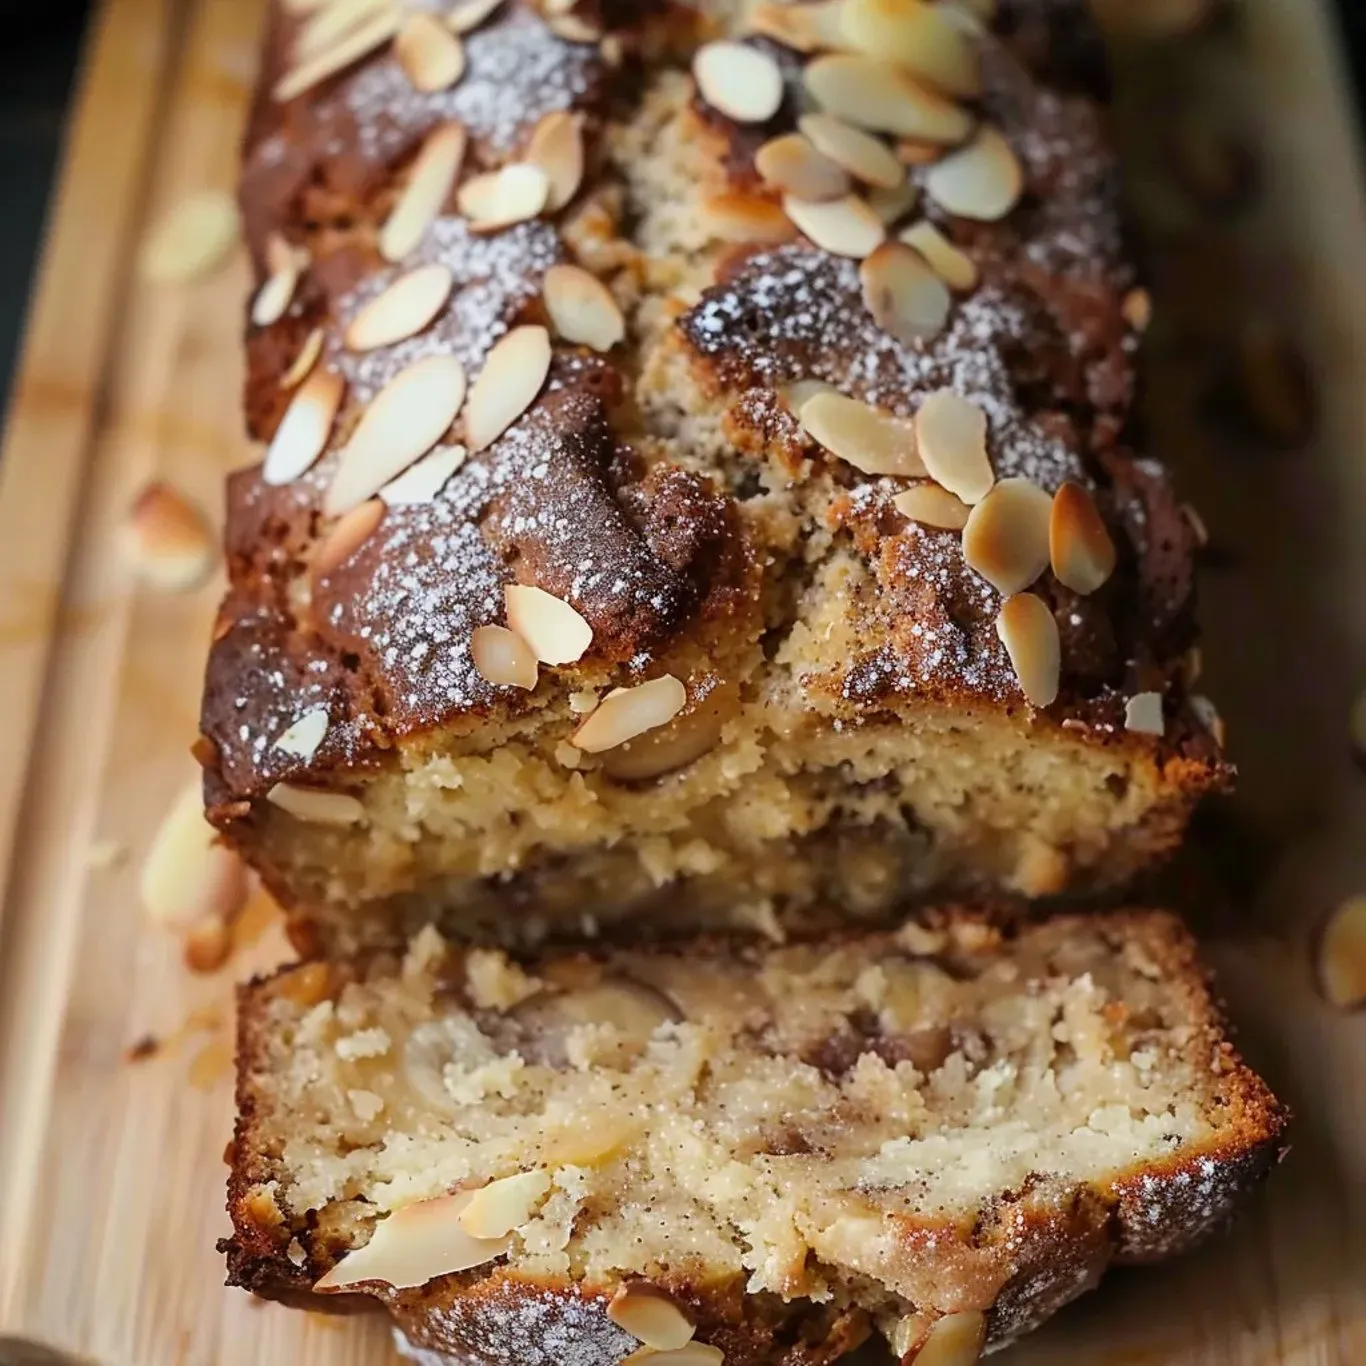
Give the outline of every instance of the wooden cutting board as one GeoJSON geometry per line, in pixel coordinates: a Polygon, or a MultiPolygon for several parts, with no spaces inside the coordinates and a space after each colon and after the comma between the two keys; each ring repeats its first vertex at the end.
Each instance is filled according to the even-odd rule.
{"type": "MultiPolygon", "coordinates": [[[[254,457],[239,435],[239,333],[246,272],[242,258],[206,282],[169,289],[139,282],[132,264],[147,220],[189,192],[231,186],[264,0],[109,0],[96,23],[0,467],[0,1149],[0,1366],[27,1360],[6,1337],[53,1345],[105,1366],[377,1366],[392,1359],[380,1319],[332,1320],[264,1305],[224,1288],[214,1240],[224,1232],[221,1154],[230,1129],[229,1031],[233,980],[284,955],[282,939],[262,907],[248,919],[265,933],[213,978],[186,973],[176,942],[142,922],[136,899],[137,864],[168,801],[189,779],[200,671],[218,584],[184,597],[136,590],[117,555],[118,526],[135,491],[158,474],[217,509],[223,472],[254,457]]],[[[1146,175],[1142,135],[1133,154],[1139,199],[1180,269],[1178,309],[1216,335],[1246,294],[1298,334],[1320,385],[1318,440],[1295,454],[1261,455],[1190,417],[1195,375],[1214,348],[1159,340],[1153,446],[1176,464],[1223,552],[1206,585],[1208,690],[1220,700],[1244,774],[1230,862],[1250,891],[1230,912],[1220,881],[1182,883],[1216,961],[1247,1051],[1298,1113],[1291,1157],[1236,1231],[1170,1268],[1121,1274],[1001,1360],[1018,1366],[1359,1366],[1366,1361],[1366,1017],[1332,1013],[1313,994],[1308,951],[1312,927],[1340,895],[1366,889],[1366,775],[1351,764],[1344,730],[1348,702],[1366,676],[1366,210],[1326,13],[1308,0],[1244,0],[1234,33],[1138,62],[1129,89],[1130,128],[1143,135],[1180,88],[1235,118],[1261,165],[1259,207],[1238,219],[1243,285],[1228,285],[1227,231],[1209,241],[1160,174],[1146,175]]]]}

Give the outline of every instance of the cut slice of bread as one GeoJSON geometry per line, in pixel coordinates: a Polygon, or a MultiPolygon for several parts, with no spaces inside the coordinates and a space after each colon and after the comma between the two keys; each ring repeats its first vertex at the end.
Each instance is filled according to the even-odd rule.
{"type": "Polygon", "coordinates": [[[391,1310],[401,1342],[422,1360],[524,1366],[611,1366],[642,1345],[708,1344],[656,1366],[829,1361],[880,1329],[904,1360],[958,1340],[964,1361],[1029,1329],[1093,1284],[1110,1262],[1166,1258],[1222,1222],[1278,1156],[1284,1113],[1228,1042],[1190,936],[1171,915],[1143,911],[1020,922],[953,908],[884,931],[767,947],[712,938],[650,949],[552,953],[515,961],[494,950],[451,948],[430,928],[398,955],[296,966],[242,990],[238,1106],[229,1200],[235,1234],[225,1242],[231,1284],[319,1308],[351,1306],[369,1295],[391,1310]]]}

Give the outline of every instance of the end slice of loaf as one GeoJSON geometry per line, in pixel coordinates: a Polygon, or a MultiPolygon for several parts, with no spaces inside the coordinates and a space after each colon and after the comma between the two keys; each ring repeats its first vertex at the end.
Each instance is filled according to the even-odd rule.
{"type": "Polygon", "coordinates": [[[1017,923],[950,909],[877,933],[765,948],[711,938],[651,949],[546,955],[517,962],[494,950],[453,948],[429,928],[398,955],[297,966],[242,990],[237,1125],[230,1184],[229,1281],[266,1296],[334,1309],[372,1297],[392,1313],[401,1345],[426,1362],[613,1366],[648,1339],[709,1345],[677,1363],[816,1363],[833,1359],[879,1329],[908,1362],[932,1339],[966,1341],[964,1361],[1029,1329],[1096,1282],[1109,1263],[1156,1260],[1178,1252],[1223,1221],[1277,1158],[1284,1114],[1227,1040],[1189,934],[1167,913],[1133,912],[1017,923]]]}

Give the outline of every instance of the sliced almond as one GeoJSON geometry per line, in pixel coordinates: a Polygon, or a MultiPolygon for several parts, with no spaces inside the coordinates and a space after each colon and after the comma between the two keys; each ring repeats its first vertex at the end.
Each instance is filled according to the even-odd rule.
{"type": "Polygon", "coordinates": [[[666,725],[648,732],[605,754],[602,763],[603,771],[616,780],[627,782],[648,781],[688,766],[720,744],[725,725],[739,710],[738,688],[720,686],[691,708],[681,712],[666,725]]]}
{"type": "Polygon", "coordinates": [[[382,257],[392,262],[401,261],[415,249],[448,202],[465,153],[467,136],[462,124],[449,120],[429,133],[411,167],[408,178],[379,235],[378,245],[382,257]]]}
{"type": "Polygon", "coordinates": [[[548,26],[554,34],[568,42],[586,44],[597,44],[605,35],[604,29],[583,15],[571,13],[550,16],[547,21],[548,26]]]}
{"type": "Polygon", "coordinates": [[[777,113],[782,104],[784,89],[782,73],[774,58],[759,48],[740,42],[723,40],[705,44],[694,56],[692,70],[700,94],[706,103],[737,122],[748,124],[765,123],[777,113]]]}
{"type": "Polygon", "coordinates": [[[799,413],[799,421],[803,429],[824,448],[861,471],[873,475],[922,476],[927,472],[917,449],[914,428],[910,422],[857,400],[830,391],[816,394],[803,405],[799,413]]]}
{"type": "Polygon", "coordinates": [[[539,120],[528,142],[525,161],[540,168],[548,179],[550,187],[543,211],[554,213],[565,207],[576,195],[582,182],[585,168],[585,152],[582,133],[583,115],[564,111],[553,111],[539,120]]]}
{"type": "Polygon", "coordinates": [[[895,62],[949,95],[972,98],[981,92],[981,75],[976,46],[970,37],[947,17],[941,7],[918,0],[846,0],[841,18],[842,35],[847,46],[880,59],[895,62]]]}
{"type": "Polygon", "coordinates": [[[614,690],[581,725],[571,738],[571,743],[587,753],[600,753],[610,750],[671,721],[687,703],[686,687],[674,675],[665,675],[631,688],[614,690]]]}
{"type": "Polygon", "coordinates": [[[881,220],[866,202],[856,196],[850,195],[830,202],[815,203],[786,196],[783,202],[784,211],[801,232],[819,247],[836,255],[858,259],[866,257],[885,239],[885,228],[881,220]]]}
{"type": "Polygon", "coordinates": [[[790,133],[770,140],[759,148],[754,157],[755,167],[765,182],[784,193],[809,202],[823,202],[844,197],[850,190],[849,177],[841,167],[817,150],[808,139],[799,133],[790,133]]]}
{"type": "Polygon", "coordinates": [[[463,45],[453,30],[429,13],[418,12],[408,16],[394,39],[394,55],[413,88],[423,93],[433,93],[447,89],[456,84],[466,71],[466,59],[463,45]]]}
{"type": "Polygon", "coordinates": [[[919,252],[950,288],[959,292],[970,292],[978,286],[979,272],[976,263],[941,233],[935,225],[927,220],[923,220],[901,231],[900,241],[919,252]]]}
{"type": "Polygon", "coordinates": [[[518,1174],[493,1181],[472,1193],[471,1198],[458,1215],[458,1222],[464,1231],[477,1239],[486,1240],[502,1239],[527,1223],[551,1188],[551,1179],[546,1172],[537,1170],[518,1174]]]}
{"type": "Polygon", "coordinates": [[[461,1226],[460,1217],[477,1192],[466,1191],[402,1207],[375,1225],[369,1243],[347,1255],[312,1287],[319,1292],[340,1291],[369,1282],[380,1282],[397,1289],[420,1287],[437,1277],[473,1268],[505,1254],[509,1246],[508,1238],[481,1239],[472,1236],[461,1226]]]}
{"type": "Polygon", "coordinates": [[[276,738],[272,747],[306,762],[311,761],[326,735],[330,724],[330,716],[327,707],[316,707],[309,710],[276,738]]]}
{"type": "Polygon", "coordinates": [[[658,1351],[679,1350],[692,1340],[695,1330],[693,1322],[666,1292],[646,1282],[631,1282],[620,1286],[608,1304],[606,1312],[608,1318],[647,1346],[658,1351]]]}
{"type": "Polygon", "coordinates": [[[324,539],[313,560],[312,572],[315,579],[322,579],[333,573],[350,559],[378,528],[385,514],[385,505],[379,498],[371,498],[345,512],[324,539]]]}
{"type": "Polygon", "coordinates": [[[985,1314],[977,1309],[944,1315],[935,1322],[926,1341],[914,1359],[916,1366],[975,1366],[982,1355],[986,1334],[985,1314]]]}
{"type": "Polygon", "coordinates": [[[329,517],[348,511],[379,491],[384,485],[433,448],[450,427],[465,400],[466,384],[464,369],[455,356],[435,354],[416,361],[390,381],[365,410],[341,455],[323,501],[323,510],[329,517]]]}
{"type": "Polygon", "coordinates": [[[364,807],[358,799],[348,794],[329,791],[287,783],[276,783],[267,794],[267,801],[296,818],[307,823],[340,826],[356,824],[364,819],[364,807]]]}
{"type": "Polygon", "coordinates": [[[154,922],[180,930],[210,917],[224,924],[239,913],[248,899],[249,883],[245,866],[238,856],[218,842],[218,832],[205,820],[202,784],[197,778],[178,795],[159,825],[143,863],[138,880],[141,907],[154,922]]]}
{"type": "Polygon", "coordinates": [[[496,440],[523,415],[537,398],[548,376],[552,354],[548,330],[540,325],[527,325],[513,329],[492,348],[471,391],[465,415],[466,444],[472,452],[482,451],[496,440]]]}
{"type": "Polygon", "coordinates": [[[795,235],[793,223],[780,205],[761,195],[734,191],[726,191],[704,197],[701,202],[701,218],[715,238],[722,241],[751,243],[787,241],[795,235]]]}
{"type": "Polygon", "coordinates": [[[493,14],[504,0],[460,0],[447,15],[446,23],[458,35],[474,30],[493,14]]]}
{"type": "Polygon", "coordinates": [[[891,228],[906,217],[916,206],[919,196],[918,187],[908,179],[894,188],[873,188],[868,191],[866,203],[887,229],[891,228]]]}
{"type": "Polygon", "coordinates": [[[859,266],[864,303],[880,328],[903,342],[912,343],[933,337],[942,330],[947,320],[952,301],[946,284],[915,250],[898,242],[884,242],[859,266]]]}
{"type": "Polygon", "coordinates": [[[268,447],[262,470],[263,482],[276,487],[291,482],[309,470],[325,449],[345,390],[345,381],[336,371],[314,369],[298,388],[268,447]]]}
{"type": "Polygon", "coordinates": [[[996,621],[997,633],[1007,652],[1024,696],[1034,707],[1046,707],[1056,700],[1060,683],[1061,647],[1057,624],[1046,603],[1034,594],[1021,593],[1004,602],[996,621]]]}
{"type": "Polygon", "coordinates": [[[916,414],[915,427],[921,457],[928,472],[939,484],[970,505],[980,502],[995,481],[986,447],[987,429],[985,413],[976,405],[950,390],[939,390],[927,397],[916,414]]]}
{"type": "Polygon", "coordinates": [[[569,604],[537,587],[529,585],[507,585],[504,590],[506,615],[509,627],[528,644],[539,662],[554,666],[577,662],[590,647],[593,637],[592,627],[582,615],[569,604]]]}
{"type": "Polygon", "coordinates": [[[961,107],[920,83],[905,70],[887,62],[856,54],[836,54],[819,57],[806,66],[804,76],[807,90],[822,110],[862,129],[953,145],[967,137],[972,127],[972,117],[961,107]]]}
{"type": "Polygon", "coordinates": [[[1319,986],[1324,997],[1331,1005],[1344,1010],[1354,1010],[1366,1005],[1366,896],[1354,896],[1344,901],[1335,911],[1325,925],[1319,940],[1317,959],[1319,986]]]}
{"type": "Polygon", "coordinates": [[[893,505],[905,516],[923,525],[948,530],[960,530],[966,525],[971,509],[952,494],[933,482],[924,482],[913,486],[893,499],[893,505]]]}
{"type": "Polygon", "coordinates": [[[845,0],[815,0],[811,3],[761,3],[755,6],[748,18],[747,30],[772,38],[797,51],[807,53],[838,47],[842,44],[842,26],[841,17],[845,0]]]}
{"type": "Polygon", "coordinates": [[[1226,747],[1226,726],[1212,700],[1206,696],[1194,693],[1190,698],[1191,709],[1201,724],[1214,740],[1220,751],[1226,747]]]}
{"type": "Polygon", "coordinates": [[[177,203],[158,223],[143,243],[139,258],[140,271],[144,278],[159,283],[185,283],[202,277],[221,265],[239,241],[241,230],[240,214],[233,198],[225,192],[209,191],[189,196],[177,203]]]}
{"type": "Polygon", "coordinates": [[[465,447],[457,443],[437,448],[378,491],[378,496],[389,507],[425,504],[433,501],[456,471],[464,464],[467,454],[465,447]]]}
{"type": "Polygon", "coordinates": [[[797,417],[807,401],[820,393],[837,392],[832,384],[818,379],[802,379],[779,386],[777,391],[779,398],[792,416],[797,417]]]}
{"type": "Polygon", "coordinates": [[[1023,170],[1015,153],[999,130],[989,124],[983,124],[967,145],[946,155],[926,172],[925,187],[928,194],[944,209],[954,215],[980,221],[996,221],[1008,214],[1018,201],[1024,186],[1023,170]]]}
{"type": "Polygon", "coordinates": [[[535,218],[547,207],[550,191],[550,179],[541,167],[530,163],[511,163],[497,170],[472,177],[461,186],[457,196],[457,206],[474,231],[484,233],[500,231],[515,224],[535,218]]]}
{"type": "Polygon", "coordinates": [[[963,531],[963,551],[965,562],[1005,596],[1017,593],[1034,583],[1049,563],[1049,529],[1052,501],[1045,491],[1028,479],[1015,477],[998,481],[972,509],[963,531]]]}
{"type": "Polygon", "coordinates": [[[201,975],[218,972],[227,962],[232,950],[232,937],[228,926],[222,918],[208,915],[190,926],[184,937],[183,955],[186,968],[201,975]]]}
{"type": "Polygon", "coordinates": [[[375,16],[397,8],[390,0],[328,0],[327,4],[315,5],[308,19],[300,26],[293,48],[296,59],[311,57],[333,47],[375,16]]]}
{"type": "Polygon", "coordinates": [[[170,483],[155,479],[138,494],[123,527],[123,543],[127,557],[140,580],[165,592],[188,592],[202,585],[212,573],[218,559],[217,540],[205,514],[170,483]]]}
{"type": "Polygon", "coordinates": [[[292,65],[277,82],[272,92],[274,99],[280,103],[293,100],[371,53],[395,36],[401,21],[401,12],[397,8],[377,13],[330,45],[292,65]]]}
{"type": "Polygon", "coordinates": [[[275,267],[272,274],[263,282],[252,303],[250,314],[252,323],[258,327],[270,326],[284,316],[293,300],[300,277],[301,270],[298,258],[291,253],[287,253],[279,265],[275,267]]]}
{"type": "MultiPolygon", "coordinates": [[[[808,112],[799,119],[799,127],[805,138],[826,158],[860,181],[871,186],[890,189],[900,186],[907,178],[904,166],[881,139],[830,114],[808,112]]],[[[803,193],[802,198],[812,199],[817,196],[803,193]]]]}
{"type": "Polygon", "coordinates": [[[1129,732],[1159,736],[1165,734],[1165,721],[1162,693],[1149,691],[1140,693],[1126,700],[1125,713],[1125,729],[1129,732]]]}
{"type": "Polygon", "coordinates": [[[447,305],[453,286],[453,274],[447,265],[438,263],[419,267],[401,276],[362,308],[351,321],[344,334],[345,345],[353,351],[364,352],[396,344],[425,330],[447,305]]]}
{"type": "Polygon", "coordinates": [[[289,368],[280,378],[279,387],[286,390],[295,388],[309,376],[321,356],[325,338],[322,328],[314,328],[309,332],[289,368]]]}
{"type": "Polygon", "coordinates": [[[1121,313],[1127,323],[1136,331],[1141,333],[1145,332],[1150,324],[1152,315],[1152,299],[1148,290],[1140,286],[1129,291],[1125,296],[1121,305],[1121,313]]]}
{"type": "Polygon", "coordinates": [[[921,139],[909,138],[897,139],[895,150],[899,161],[906,166],[921,166],[931,164],[941,158],[945,153],[945,146],[921,139]]]}
{"type": "Polygon", "coordinates": [[[660,1352],[648,1347],[643,1347],[623,1358],[621,1366],[644,1366],[647,1360],[650,1366],[722,1366],[724,1355],[720,1348],[694,1340],[677,1349],[660,1352]]]}
{"type": "Polygon", "coordinates": [[[556,333],[567,342],[586,345],[599,352],[607,352],[624,339],[626,327],[625,320],[612,294],[597,277],[577,266],[562,264],[547,269],[543,285],[543,300],[556,333]]]}
{"type": "Polygon", "coordinates": [[[1049,534],[1050,556],[1054,575],[1063,585],[1082,595],[1094,593],[1109,579],[1116,565],[1116,550],[1112,539],[1090,493],[1079,484],[1068,480],[1059,488],[1053,499],[1049,534]]]}
{"type": "Polygon", "coordinates": [[[484,680],[494,686],[519,688],[529,691],[536,689],[538,678],[538,663],[532,648],[515,632],[504,627],[489,625],[476,628],[471,635],[471,653],[477,671],[484,680]]]}

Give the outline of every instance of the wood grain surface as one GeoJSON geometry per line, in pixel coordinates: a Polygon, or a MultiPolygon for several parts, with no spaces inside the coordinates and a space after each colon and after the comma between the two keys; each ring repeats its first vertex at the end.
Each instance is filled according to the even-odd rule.
{"type": "MultiPolygon", "coordinates": [[[[0,1366],[42,1359],[17,1342],[47,1344],[103,1366],[377,1366],[392,1359],[380,1319],[330,1320],[261,1304],[221,1287],[222,1151],[230,1130],[229,1036],[233,980],[284,955],[274,923],[215,977],[187,974],[174,939],[142,923],[135,893],[140,856],[167,803],[189,778],[202,660],[219,583],[178,598],[136,590],[117,554],[117,529],[135,491],[160,474],[217,510],[223,471],[254,458],[239,434],[240,327],[245,261],[187,288],[144,285],[131,264],[147,220],[192,190],[231,186],[264,0],[108,0],[94,34],[0,468],[0,1147],[0,1366]],[[154,1038],[153,1055],[133,1062],[129,1048],[154,1038]]],[[[1366,1361],[1366,1017],[1332,1013],[1314,995],[1309,952],[1314,926],[1340,895],[1366,889],[1366,774],[1352,764],[1344,732],[1348,702],[1366,672],[1366,210],[1326,13],[1311,0],[1241,0],[1239,19],[1193,44],[1133,60],[1122,84],[1134,187],[1163,269],[1154,334],[1152,448],[1174,463],[1221,551],[1205,583],[1207,690],[1220,701],[1243,773],[1241,794],[1172,883],[1211,948],[1246,1051],[1295,1109],[1294,1150],[1247,1218],[1229,1235],[1171,1267],[1123,1273],[999,1359],[1007,1366],[1362,1366],[1366,1361]],[[1252,306],[1297,335],[1318,382],[1319,435],[1307,449],[1276,455],[1193,414],[1235,317],[1252,306]],[[1204,105],[1258,152],[1256,207],[1212,228],[1164,179],[1162,115],[1204,105]]]]}

